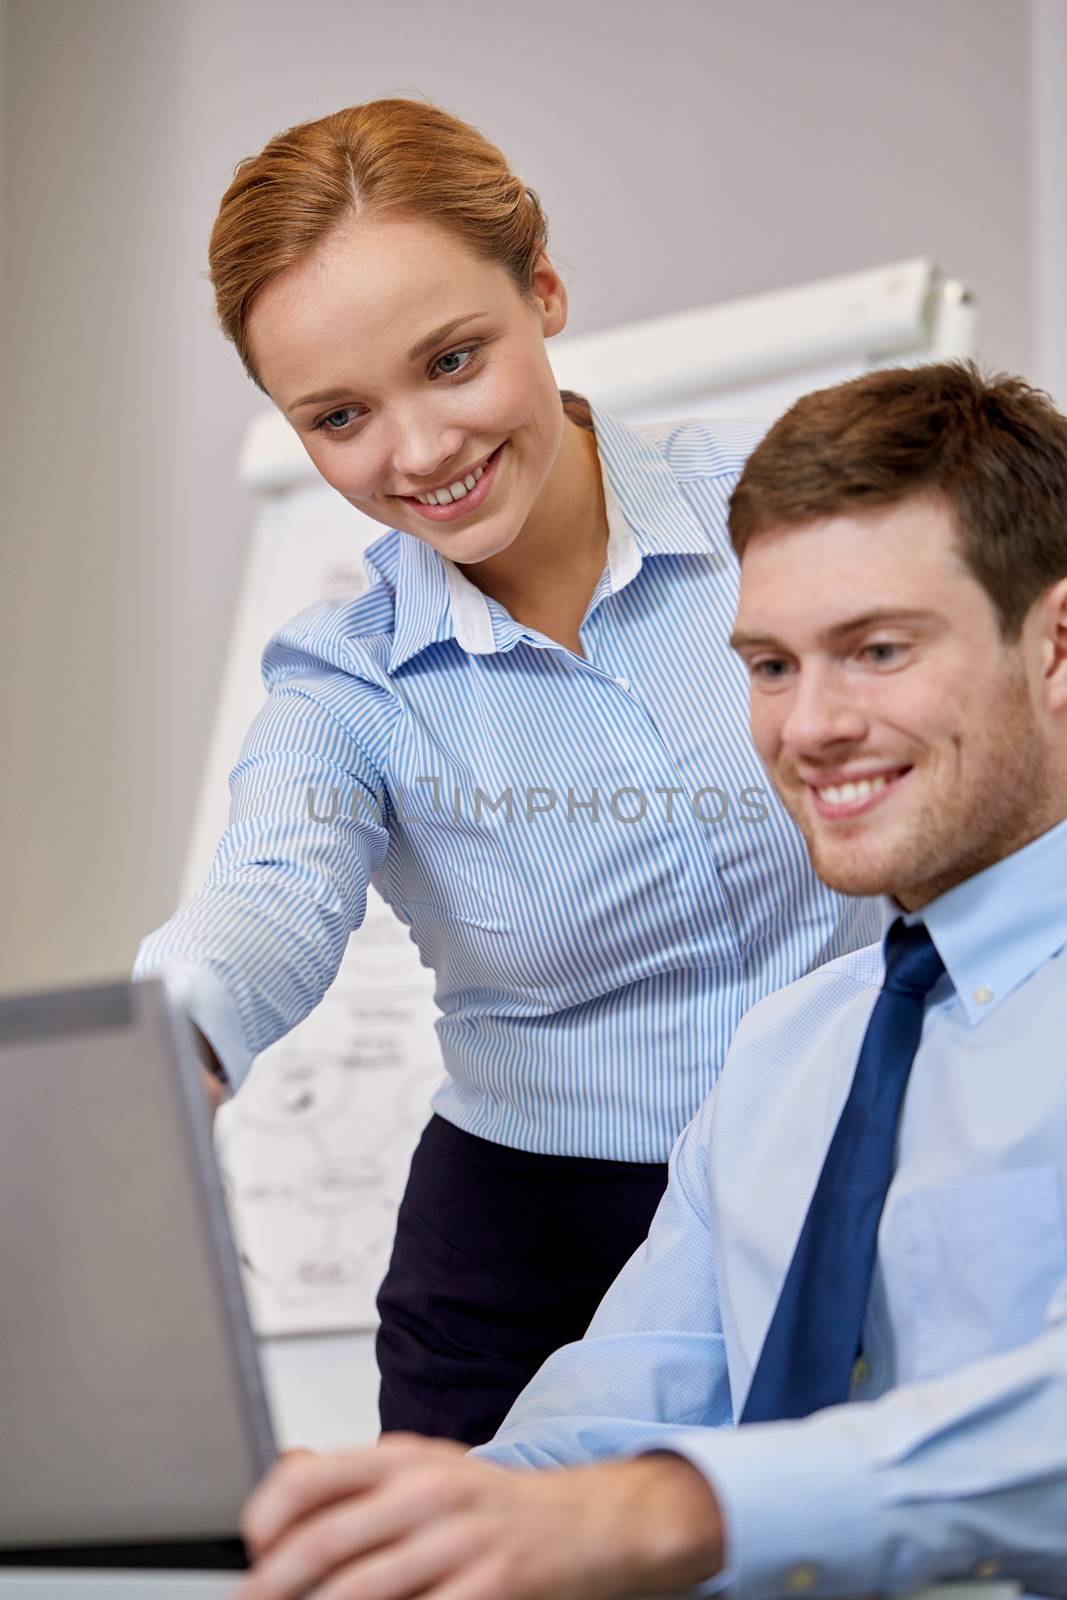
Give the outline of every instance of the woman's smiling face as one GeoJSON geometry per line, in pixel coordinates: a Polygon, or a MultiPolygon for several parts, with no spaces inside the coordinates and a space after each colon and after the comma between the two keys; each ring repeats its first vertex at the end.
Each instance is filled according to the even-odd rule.
{"type": "Polygon", "coordinates": [[[459,564],[482,561],[506,549],[520,533],[556,461],[564,427],[560,398],[543,342],[566,322],[566,290],[545,255],[541,257],[528,298],[500,264],[477,257],[456,235],[433,221],[391,214],[347,223],[258,293],[247,322],[260,382],[296,430],[320,474],[354,506],[381,523],[409,532],[459,564]],[[443,504],[421,503],[416,497],[443,490],[443,504]]]}

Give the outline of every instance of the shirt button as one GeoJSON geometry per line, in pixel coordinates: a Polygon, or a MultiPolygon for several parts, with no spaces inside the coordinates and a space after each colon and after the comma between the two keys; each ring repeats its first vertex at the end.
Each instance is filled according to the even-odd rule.
{"type": "Polygon", "coordinates": [[[851,1381],[853,1385],[858,1385],[864,1383],[870,1375],[870,1369],[868,1364],[864,1358],[860,1357],[855,1362],[852,1370],[851,1381]]]}
{"type": "Polygon", "coordinates": [[[816,1566],[809,1564],[802,1564],[794,1567],[788,1572],[786,1580],[788,1589],[792,1593],[807,1593],[815,1587],[819,1576],[819,1570],[816,1566]]]}
{"type": "Polygon", "coordinates": [[[615,680],[618,686],[625,691],[630,691],[630,682],[626,677],[618,676],[615,680]]]}
{"type": "Polygon", "coordinates": [[[973,997],[976,1003],[980,1005],[985,1005],[991,1002],[993,995],[992,990],[985,986],[981,986],[974,991],[973,997]]]}
{"type": "Polygon", "coordinates": [[[973,1570],[973,1577],[980,1580],[993,1578],[999,1575],[1002,1570],[1000,1560],[989,1558],[978,1563],[973,1570]]]}

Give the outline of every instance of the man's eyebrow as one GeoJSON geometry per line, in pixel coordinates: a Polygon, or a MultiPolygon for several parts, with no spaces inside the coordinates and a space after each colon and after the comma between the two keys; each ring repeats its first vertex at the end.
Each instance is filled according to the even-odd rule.
{"type": "MultiPolygon", "coordinates": [[[[895,622],[928,622],[936,619],[937,614],[927,609],[897,607],[874,610],[836,624],[825,631],[825,638],[837,640],[862,631],[874,625],[895,622]]],[[[735,630],[728,641],[734,650],[759,646],[772,646],[786,648],[772,635],[735,630]]]]}
{"type": "MultiPolygon", "coordinates": [[[[408,360],[414,362],[427,353],[440,342],[446,339],[457,329],[467,323],[487,314],[480,311],[462,315],[440,326],[414,346],[408,353],[408,360]]],[[[287,414],[291,414],[302,407],[312,404],[321,404],[343,399],[350,394],[351,389],[335,389],[308,395],[296,401],[288,408],[287,414]]]]}

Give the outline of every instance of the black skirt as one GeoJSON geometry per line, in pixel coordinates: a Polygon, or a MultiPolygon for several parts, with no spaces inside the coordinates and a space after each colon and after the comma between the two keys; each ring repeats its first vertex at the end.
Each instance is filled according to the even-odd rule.
{"type": "Polygon", "coordinates": [[[644,1239],[667,1182],[667,1166],[529,1153],[475,1137],[434,1115],[416,1149],[399,1215],[394,1250],[377,1302],[381,1321],[375,1348],[381,1377],[380,1414],[383,1431],[405,1430],[476,1444],[490,1439],[520,1391],[552,1351],[583,1334],[599,1302],[622,1266],[644,1239]]]}

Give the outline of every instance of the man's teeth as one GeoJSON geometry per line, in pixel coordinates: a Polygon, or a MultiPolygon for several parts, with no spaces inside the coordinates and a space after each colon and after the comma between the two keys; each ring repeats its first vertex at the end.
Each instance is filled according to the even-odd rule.
{"type": "Polygon", "coordinates": [[[428,505],[447,505],[463,497],[474,487],[484,473],[486,467],[480,466],[465,478],[444,488],[414,497],[421,503],[428,505]]]}
{"type": "Polygon", "coordinates": [[[836,786],[825,786],[819,789],[820,797],[831,804],[843,804],[866,798],[885,787],[889,779],[883,775],[869,780],[865,779],[836,786]]]}

